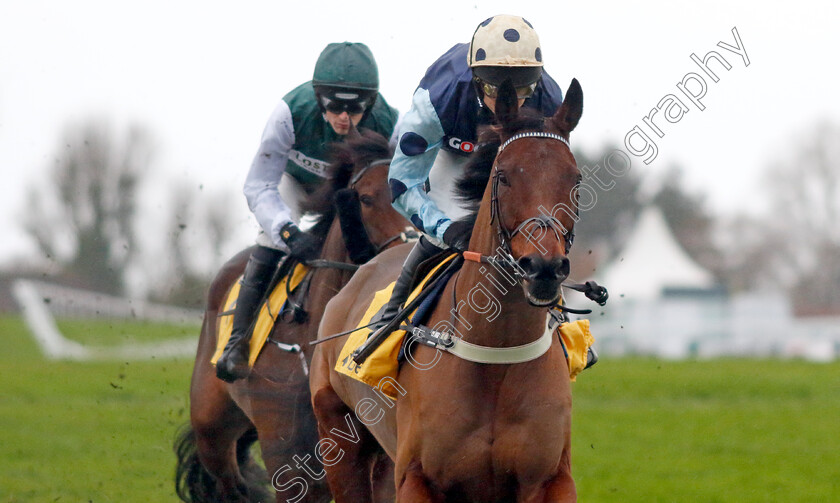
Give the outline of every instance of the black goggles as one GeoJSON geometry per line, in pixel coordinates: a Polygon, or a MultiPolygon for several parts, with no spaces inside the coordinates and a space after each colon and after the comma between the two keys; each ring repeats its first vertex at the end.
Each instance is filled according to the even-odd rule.
{"type": "MultiPolygon", "coordinates": [[[[534,83],[524,86],[517,87],[515,88],[518,99],[528,99],[534,92],[537,84],[535,81],[534,83]]],[[[479,81],[483,92],[485,96],[492,99],[497,99],[499,87],[483,81],[479,81]]]]}
{"type": "Polygon", "coordinates": [[[331,99],[325,96],[320,97],[322,106],[329,112],[339,115],[346,111],[349,115],[363,114],[366,111],[368,104],[366,100],[337,100],[331,99]]]}

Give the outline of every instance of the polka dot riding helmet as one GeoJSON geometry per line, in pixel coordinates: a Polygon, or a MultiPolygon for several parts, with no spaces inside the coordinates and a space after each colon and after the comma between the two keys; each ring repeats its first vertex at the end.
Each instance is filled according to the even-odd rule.
{"type": "Polygon", "coordinates": [[[530,23],[522,17],[510,15],[497,15],[486,20],[478,25],[470,43],[468,61],[475,77],[488,84],[499,86],[505,79],[510,79],[515,87],[529,86],[537,82],[541,76],[543,63],[541,49],[538,36],[530,23]]]}

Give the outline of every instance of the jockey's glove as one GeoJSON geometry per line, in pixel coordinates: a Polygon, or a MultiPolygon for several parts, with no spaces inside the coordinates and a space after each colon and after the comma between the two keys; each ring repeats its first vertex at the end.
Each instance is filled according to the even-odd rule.
{"type": "Polygon", "coordinates": [[[457,220],[452,222],[448,228],[444,231],[443,238],[444,243],[450,247],[460,251],[467,249],[473,226],[472,222],[457,220]]]}
{"type": "Polygon", "coordinates": [[[318,258],[320,250],[320,242],[316,237],[308,233],[301,231],[292,221],[280,228],[280,237],[289,248],[291,257],[304,262],[318,258]]]}

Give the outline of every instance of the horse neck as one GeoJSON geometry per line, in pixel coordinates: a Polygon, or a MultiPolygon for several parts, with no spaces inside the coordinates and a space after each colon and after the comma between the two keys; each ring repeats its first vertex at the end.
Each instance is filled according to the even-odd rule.
{"type": "MultiPolygon", "coordinates": [[[[309,289],[306,294],[305,309],[308,314],[308,319],[302,324],[295,324],[277,323],[274,327],[275,333],[282,330],[281,340],[302,344],[316,338],[318,326],[328,302],[350,279],[352,272],[331,267],[318,267],[313,270],[309,289]]],[[[325,238],[320,259],[338,262],[349,262],[347,252],[344,245],[337,216],[330,227],[325,238]]],[[[307,358],[311,358],[313,349],[307,345],[307,358]]]]}
{"type": "MultiPolygon", "coordinates": [[[[467,261],[463,266],[457,279],[456,296],[458,318],[464,322],[458,324],[458,330],[464,340],[478,344],[503,347],[528,343],[540,336],[545,328],[546,310],[534,307],[528,304],[518,278],[508,269],[498,269],[491,265],[467,261]]],[[[470,243],[469,250],[488,256],[496,255],[500,245],[496,224],[491,222],[489,188],[483,198],[470,243]]]]}
{"type": "MultiPolygon", "coordinates": [[[[317,301],[313,304],[319,304],[318,299],[322,299],[324,305],[350,278],[353,272],[331,267],[320,267],[314,273],[311,296],[317,301]],[[321,295],[322,291],[327,293],[321,295]]],[[[333,221],[325,238],[321,253],[320,258],[329,261],[350,263],[349,256],[345,246],[337,215],[333,221]]]]}
{"type": "Polygon", "coordinates": [[[349,261],[349,256],[345,246],[340,227],[339,219],[337,213],[326,235],[322,249],[320,258],[325,260],[336,261],[349,261]]]}

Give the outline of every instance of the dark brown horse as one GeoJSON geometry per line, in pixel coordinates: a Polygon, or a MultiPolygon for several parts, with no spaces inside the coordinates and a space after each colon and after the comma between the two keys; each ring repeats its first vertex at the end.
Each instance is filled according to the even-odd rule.
{"type": "MultiPolygon", "coordinates": [[[[321,440],[335,446],[326,475],[337,503],[372,501],[362,468],[370,462],[367,436],[346,434],[367,429],[394,460],[398,502],[564,502],[577,500],[570,463],[571,397],[569,373],[562,345],[548,326],[548,307],[559,301],[561,284],[570,271],[567,253],[577,215],[577,198],[581,176],[567,142],[581,115],[583,96],[578,82],[573,80],[563,104],[550,119],[519,112],[513,86],[503,84],[496,107],[497,126],[483,133],[482,145],[457,186],[460,195],[475,207],[473,229],[465,259],[484,257],[484,262],[467,261],[445,288],[426,325],[451,334],[458,344],[446,350],[418,344],[409,350],[410,362],[402,365],[397,379],[399,396],[395,405],[369,387],[332,370],[346,337],[319,344],[312,362],[311,389],[321,440]],[[502,362],[476,363],[484,361],[499,357],[502,362]]],[[[386,251],[361,268],[341,293],[329,301],[318,336],[326,337],[355,327],[375,292],[396,278],[408,246],[386,251]]]]}
{"type": "MultiPolygon", "coordinates": [[[[352,276],[353,270],[332,266],[314,267],[304,307],[309,316],[301,323],[278,320],[249,377],[231,384],[219,380],[210,361],[216,347],[217,315],[229,289],[243,272],[250,250],[244,250],[228,262],[217,275],[210,289],[191,384],[191,426],[180,434],[175,446],[179,461],[176,473],[176,491],[184,501],[211,501],[215,502],[266,501],[270,496],[251,475],[256,467],[248,450],[258,437],[263,459],[278,501],[329,502],[330,497],[321,466],[313,454],[318,438],[308,387],[308,367],[313,349],[308,343],[314,339],[325,305],[352,276]]],[[[410,224],[392,208],[387,180],[390,153],[386,139],[374,133],[366,133],[337,146],[336,162],[331,165],[331,179],[312,198],[307,210],[324,214],[312,232],[324,240],[321,259],[348,265],[366,260],[377,251],[397,244],[410,224]]],[[[392,472],[393,464],[383,453],[374,469],[392,472]]],[[[393,499],[393,488],[389,481],[383,488],[384,496],[393,499]]]]}

